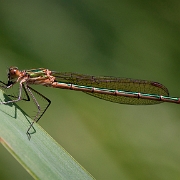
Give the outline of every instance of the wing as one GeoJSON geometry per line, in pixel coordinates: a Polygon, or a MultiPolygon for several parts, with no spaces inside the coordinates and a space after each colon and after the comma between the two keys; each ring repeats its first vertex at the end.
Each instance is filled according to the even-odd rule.
{"type": "MultiPolygon", "coordinates": [[[[141,80],[126,78],[118,78],[109,76],[96,76],[98,77],[93,76],[74,73],[64,72],[66,73],[60,73],[52,71],[52,75],[56,77],[55,81],[60,82],[74,84],[82,86],[92,87],[113,90],[119,90],[131,92],[161,95],[164,96],[169,96],[169,93],[167,88],[163,85],[157,82],[149,81],[145,80],[141,80]]],[[[160,101],[145,99],[138,98],[119,96],[105,94],[101,94],[92,92],[84,92],[95,97],[109,101],[124,104],[132,104],[136,105],[157,104],[162,102],[160,101]]]]}

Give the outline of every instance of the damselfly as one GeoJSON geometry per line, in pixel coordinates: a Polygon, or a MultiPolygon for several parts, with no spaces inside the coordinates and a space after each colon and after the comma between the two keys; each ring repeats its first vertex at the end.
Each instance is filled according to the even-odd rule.
{"type": "Polygon", "coordinates": [[[117,103],[125,104],[138,105],[144,105],[157,104],[163,102],[180,103],[180,98],[170,97],[168,90],[165,86],[157,82],[150,81],[144,80],[139,80],[127,78],[120,78],[104,76],[94,77],[96,76],[85,75],[76,73],[62,72],[51,71],[47,69],[43,68],[34,69],[26,70],[20,70],[16,67],[10,67],[8,73],[8,80],[7,84],[2,82],[3,84],[2,88],[8,89],[17,83],[19,83],[19,93],[17,99],[5,102],[0,102],[0,104],[5,104],[17,102],[22,100],[22,88],[25,92],[28,100],[30,100],[29,95],[31,96],[36,105],[38,110],[36,115],[27,131],[27,135],[28,135],[30,139],[30,130],[33,126],[34,122],[38,122],[50,105],[51,101],[46,97],[32,88],[31,85],[42,85],[47,87],[51,87],[64,89],[68,89],[77,91],[81,91],[98,98],[117,103]],[[33,92],[39,95],[46,100],[48,104],[42,112],[40,105],[33,94],[33,92]]]}

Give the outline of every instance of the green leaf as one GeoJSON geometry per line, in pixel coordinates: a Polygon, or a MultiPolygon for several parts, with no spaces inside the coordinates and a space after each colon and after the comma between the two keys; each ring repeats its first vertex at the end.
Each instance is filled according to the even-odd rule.
{"type": "MultiPolygon", "coordinates": [[[[0,141],[4,146],[16,159],[32,176],[33,178],[38,179],[48,180],[53,179],[68,179],[66,180],[74,179],[72,180],[79,179],[77,180],[84,179],[95,179],[80,165],[49,135],[35,122],[34,127],[37,131],[32,135],[30,141],[26,134],[27,129],[29,126],[29,121],[33,121],[15,104],[0,105],[0,122],[1,126],[0,133],[0,141]]],[[[8,97],[0,91],[0,98],[3,102],[5,99],[7,102],[8,97]]]]}

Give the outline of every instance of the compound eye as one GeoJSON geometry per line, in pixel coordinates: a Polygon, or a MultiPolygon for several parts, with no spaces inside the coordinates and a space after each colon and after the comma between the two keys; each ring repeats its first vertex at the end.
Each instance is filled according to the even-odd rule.
{"type": "Polygon", "coordinates": [[[19,71],[17,67],[11,67],[9,68],[8,79],[11,80],[18,77],[20,72],[19,71]]]}
{"type": "Polygon", "coordinates": [[[16,74],[16,71],[19,69],[16,67],[10,67],[9,69],[9,73],[12,74],[16,74]]]}

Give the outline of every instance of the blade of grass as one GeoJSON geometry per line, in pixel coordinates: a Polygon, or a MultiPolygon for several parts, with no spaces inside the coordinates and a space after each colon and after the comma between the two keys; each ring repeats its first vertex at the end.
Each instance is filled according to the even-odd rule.
{"type": "MultiPolygon", "coordinates": [[[[31,140],[29,140],[25,132],[26,132],[27,128],[29,125],[30,118],[15,104],[9,104],[7,105],[0,105],[0,122],[1,126],[0,131],[0,141],[2,144],[16,159],[27,171],[27,172],[31,174],[33,178],[46,180],[53,179],[68,179],[66,180],[74,179],[72,180],[79,179],[77,180],[84,179],[95,179],[80,165],[54,140],[37,124],[33,125],[36,130],[36,133],[32,135],[31,140]]],[[[9,98],[5,95],[0,90],[0,99],[3,101],[9,98]]]]}

